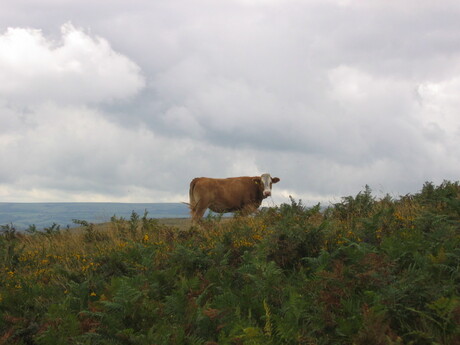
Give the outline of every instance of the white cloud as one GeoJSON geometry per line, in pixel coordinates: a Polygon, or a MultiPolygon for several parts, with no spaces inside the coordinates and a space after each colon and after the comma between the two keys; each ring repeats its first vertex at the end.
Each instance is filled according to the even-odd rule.
{"type": "Polygon", "coordinates": [[[138,66],[126,57],[114,51],[105,39],[98,37],[92,37],[70,24],[64,24],[61,29],[61,39],[57,41],[47,39],[40,30],[25,28],[9,28],[4,34],[0,35],[0,97],[16,104],[27,105],[40,103],[44,101],[78,104],[105,102],[127,98],[134,95],[143,87],[145,83],[138,66]]]}
{"type": "Polygon", "coordinates": [[[37,201],[64,201],[68,199],[80,201],[85,198],[92,200],[128,200],[134,195],[150,200],[167,199],[166,193],[171,182],[159,177],[164,167],[171,167],[178,159],[189,164],[186,157],[192,146],[189,142],[159,137],[143,127],[123,128],[108,120],[106,115],[96,110],[85,107],[65,107],[52,104],[45,104],[34,108],[29,115],[34,117],[35,123],[31,125],[23,125],[7,136],[0,134],[0,140],[3,144],[0,151],[0,161],[9,163],[3,165],[1,170],[2,178],[1,189],[3,198],[11,201],[31,199],[37,201]],[[147,198],[147,191],[152,194],[147,198]]]}
{"type": "Polygon", "coordinates": [[[136,165],[144,164],[142,150],[146,147],[156,150],[164,146],[150,131],[139,128],[124,128],[109,120],[110,116],[97,108],[97,103],[124,100],[137,94],[145,83],[139,67],[128,58],[114,51],[106,40],[98,37],[94,38],[69,24],[61,27],[62,38],[58,41],[47,39],[40,30],[25,28],[9,28],[0,38],[0,118],[2,125],[0,129],[0,158],[3,163],[0,170],[2,199],[7,200],[42,200],[81,200],[83,195],[92,200],[118,195],[125,189],[116,183],[121,179],[132,179],[139,175],[133,174],[136,165]]]}
{"type": "Polygon", "coordinates": [[[183,106],[173,106],[165,112],[162,118],[166,126],[179,132],[194,137],[201,137],[204,131],[202,127],[197,120],[193,113],[187,108],[183,106]]]}
{"type": "Polygon", "coordinates": [[[460,75],[438,82],[427,82],[420,84],[417,90],[422,107],[421,118],[425,125],[434,129],[436,128],[440,131],[446,134],[459,136],[460,132],[460,118],[458,111],[460,108],[460,101],[459,97],[460,91],[460,75]]]}

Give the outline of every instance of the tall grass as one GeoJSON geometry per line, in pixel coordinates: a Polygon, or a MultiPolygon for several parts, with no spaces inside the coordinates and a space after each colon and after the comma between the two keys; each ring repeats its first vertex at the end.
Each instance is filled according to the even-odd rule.
{"type": "Polygon", "coordinates": [[[387,197],[377,200],[368,187],[356,196],[343,197],[342,201],[325,209],[319,206],[305,207],[300,200],[262,211],[255,216],[226,219],[210,216],[197,228],[184,231],[161,225],[155,220],[133,213],[130,219],[113,218],[110,223],[100,226],[76,220],[82,227],[78,230],[30,231],[29,235],[16,232],[13,225],[3,225],[0,240],[0,344],[347,344],[460,344],[460,185],[446,181],[438,186],[427,182],[419,193],[394,199],[387,197]]]}

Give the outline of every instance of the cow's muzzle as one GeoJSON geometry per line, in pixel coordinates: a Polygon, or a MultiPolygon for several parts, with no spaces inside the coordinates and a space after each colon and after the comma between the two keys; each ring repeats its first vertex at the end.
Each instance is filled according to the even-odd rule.
{"type": "Polygon", "coordinates": [[[269,191],[265,190],[263,193],[264,197],[272,196],[271,195],[271,191],[269,191]]]}

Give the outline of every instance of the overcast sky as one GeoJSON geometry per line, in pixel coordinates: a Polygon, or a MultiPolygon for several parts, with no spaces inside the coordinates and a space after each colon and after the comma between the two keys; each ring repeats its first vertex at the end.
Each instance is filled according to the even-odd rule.
{"type": "Polygon", "coordinates": [[[265,204],[289,202],[288,195],[302,199],[306,204],[338,202],[342,196],[355,195],[368,184],[375,192],[397,196],[418,192],[426,181],[459,180],[460,166],[460,1],[258,0],[141,0],[129,1],[15,0],[0,2],[0,202],[23,202],[48,201],[179,202],[188,200],[188,187],[191,179],[198,176],[223,177],[261,174],[268,172],[282,180],[274,186],[273,198],[265,204]]]}

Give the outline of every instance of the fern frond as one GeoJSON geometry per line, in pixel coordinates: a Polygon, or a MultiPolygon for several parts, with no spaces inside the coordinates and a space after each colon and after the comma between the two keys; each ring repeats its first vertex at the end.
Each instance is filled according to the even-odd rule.
{"type": "Polygon", "coordinates": [[[265,312],[265,322],[264,331],[267,336],[271,338],[272,336],[272,332],[271,313],[270,308],[265,298],[263,301],[263,304],[265,312]]]}

